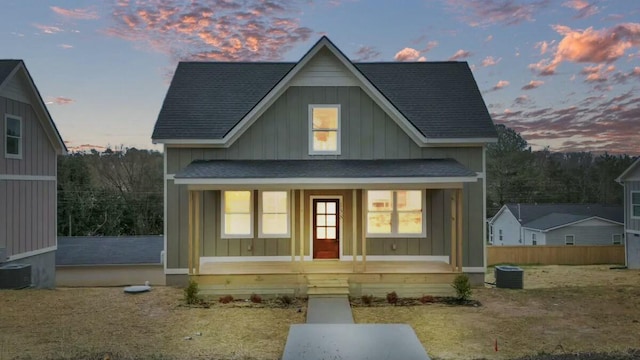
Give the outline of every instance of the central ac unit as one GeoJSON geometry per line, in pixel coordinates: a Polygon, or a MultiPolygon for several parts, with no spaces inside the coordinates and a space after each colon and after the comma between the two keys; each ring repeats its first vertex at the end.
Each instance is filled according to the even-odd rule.
{"type": "Polygon", "coordinates": [[[20,289],[28,287],[31,285],[31,264],[19,264],[13,263],[0,266],[0,289],[20,289]]]}

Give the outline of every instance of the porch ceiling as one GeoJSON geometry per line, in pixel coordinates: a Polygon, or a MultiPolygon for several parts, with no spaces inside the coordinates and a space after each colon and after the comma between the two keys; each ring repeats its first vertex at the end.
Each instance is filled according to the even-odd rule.
{"type": "Polygon", "coordinates": [[[304,187],[308,185],[316,186],[320,183],[324,186],[363,187],[370,185],[377,186],[385,184],[412,184],[417,185],[477,182],[477,174],[453,159],[394,159],[392,160],[203,160],[194,161],[176,174],[174,178],[176,184],[200,185],[274,185],[304,187]]]}

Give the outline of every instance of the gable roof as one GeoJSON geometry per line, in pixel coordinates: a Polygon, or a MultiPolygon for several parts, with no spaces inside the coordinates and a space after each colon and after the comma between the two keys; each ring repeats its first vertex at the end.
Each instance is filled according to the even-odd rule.
{"type": "Polygon", "coordinates": [[[632,173],[636,168],[640,167],[640,157],[639,157],[619,176],[616,180],[617,183],[623,184],[625,180],[626,180],[628,175],[632,174],[632,173]]]}
{"type": "MultiPolygon", "coordinates": [[[[621,223],[624,221],[624,210],[622,206],[616,205],[586,204],[504,204],[520,223],[527,225],[533,221],[552,214],[559,214],[588,217],[597,217],[621,223]]],[[[576,218],[572,218],[566,217],[567,222],[576,221],[576,218]]]]}
{"type": "Polygon", "coordinates": [[[62,154],[66,154],[67,150],[66,146],[37,88],[26,66],[22,60],[6,59],[0,59],[0,91],[8,81],[19,72],[23,71],[29,84],[30,89],[36,98],[37,104],[32,104],[34,111],[39,114],[38,118],[43,117],[45,121],[41,124],[44,126],[45,131],[57,153],[62,154]]]}
{"type": "Polygon", "coordinates": [[[491,119],[470,69],[466,62],[366,63],[352,63],[327,37],[323,37],[296,63],[190,62],[179,63],[159,114],[152,137],[154,142],[169,143],[205,143],[229,146],[233,141],[237,130],[248,126],[284,91],[291,80],[320,49],[327,48],[362,84],[362,88],[420,145],[431,143],[482,143],[495,141],[497,136],[491,119]]]}
{"type": "Polygon", "coordinates": [[[599,219],[608,222],[623,225],[623,223],[608,219],[601,218],[596,216],[556,213],[551,213],[523,225],[523,227],[533,229],[541,230],[544,232],[571,225],[592,219],[599,219]]]}

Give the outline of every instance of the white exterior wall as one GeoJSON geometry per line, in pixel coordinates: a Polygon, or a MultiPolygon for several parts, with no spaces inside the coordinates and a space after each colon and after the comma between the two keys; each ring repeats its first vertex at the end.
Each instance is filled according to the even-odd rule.
{"type": "Polygon", "coordinates": [[[546,234],[543,232],[539,230],[528,229],[524,228],[522,231],[523,235],[523,243],[520,245],[533,245],[533,235],[535,234],[536,241],[536,245],[546,245],[546,234]]]}
{"type": "Polygon", "coordinates": [[[493,233],[493,245],[524,245],[521,241],[521,226],[516,218],[507,207],[503,209],[496,218],[495,216],[491,225],[493,233]],[[500,240],[500,232],[502,229],[502,240],[500,240]]]}

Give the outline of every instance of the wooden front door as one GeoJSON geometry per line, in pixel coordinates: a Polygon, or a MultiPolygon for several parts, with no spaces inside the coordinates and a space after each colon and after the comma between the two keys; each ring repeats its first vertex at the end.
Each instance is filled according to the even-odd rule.
{"type": "Polygon", "coordinates": [[[339,241],[340,227],[339,204],[339,199],[313,199],[313,259],[339,259],[339,241]]]}

